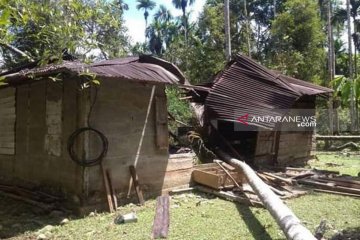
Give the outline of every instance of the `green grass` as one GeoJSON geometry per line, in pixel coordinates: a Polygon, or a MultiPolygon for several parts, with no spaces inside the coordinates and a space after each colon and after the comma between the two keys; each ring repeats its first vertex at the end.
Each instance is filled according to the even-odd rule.
{"type": "MultiPolygon", "coordinates": [[[[68,224],[62,226],[59,224],[62,218],[50,216],[19,202],[0,197],[0,237],[10,236],[14,239],[36,239],[40,229],[49,224],[55,226],[52,230],[44,233],[51,239],[80,239],[94,239],[99,240],[126,239],[137,240],[150,238],[155,211],[155,200],[150,200],[142,207],[131,204],[120,208],[117,213],[112,214],[104,213],[79,219],[72,218],[68,224]],[[119,214],[123,214],[135,211],[138,217],[138,222],[119,225],[113,223],[114,218],[119,214]]],[[[284,235],[266,209],[254,208],[226,201],[207,195],[194,192],[186,194],[171,196],[169,239],[190,240],[194,239],[198,240],[205,239],[213,240],[224,239],[243,239],[247,240],[256,239],[285,239],[284,235]]],[[[286,200],[287,204],[302,221],[309,230],[313,232],[323,218],[327,221],[329,228],[326,233],[326,237],[330,237],[338,231],[355,228],[360,229],[360,199],[349,197],[312,192],[296,199],[286,200]]],[[[325,155],[319,157],[319,161],[311,162],[312,166],[320,167],[328,161],[344,164],[339,167],[326,169],[339,170],[343,173],[357,173],[358,161],[354,158],[347,158],[325,155]]]]}

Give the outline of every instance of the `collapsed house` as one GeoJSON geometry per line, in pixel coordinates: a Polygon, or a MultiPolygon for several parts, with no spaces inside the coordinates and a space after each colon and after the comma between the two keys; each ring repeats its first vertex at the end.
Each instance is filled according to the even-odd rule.
{"type": "MultiPolygon", "coordinates": [[[[105,205],[104,170],[111,175],[111,185],[120,200],[134,197],[129,166],[135,166],[145,196],[160,195],[163,190],[189,183],[190,174],[173,174],[177,169],[177,162],[182,162],[180,157],[169,158],[168,145],[167,105],[165,91],[165,85],[180,85],[185,82],[185,78],[177,67],[163,60],[148,56],[142,56],[110,60],[89,65],[74,61],[65,61],[60,64],[52,64],[41,67],[33,66],[13,70],[3,74],[4,82],[8,84],[0,87],[0,180],[2,184],[25,187],[29,189],[40,189],[65,198],[70,201],[69,207],[85,211],[99,209],[105,205]]],[[[192,166],[192,160],[181,163],[192,166]]]]}
{"type": "Polygon", "coordinates": [[[303,163],[311,157],[312,140],[315,124],[314,120],[315,112],[315,101],[317,96],[326,98],[333,90],[277,73],[268,69],[249,58],[238,54],[234,60],[230,61],[222,72],[216,75],[213,81],[199,86],[196,93],[191,92],[192,100],[195,104],[197,109],[203,110],[201,118],[211,145],[224,148],[235,157],[243,159],[254,165],[268,164],[287,165],[294,165],[303,163]],[[299,129],[296,115],[301,115],[299,121],[306,120],[303,126],[299,129]],[[286,115],[292,121],[284,121],[286,115]]]}

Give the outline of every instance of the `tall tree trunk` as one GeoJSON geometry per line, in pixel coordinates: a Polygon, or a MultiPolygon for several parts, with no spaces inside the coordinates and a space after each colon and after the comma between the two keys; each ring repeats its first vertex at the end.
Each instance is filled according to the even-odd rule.
{"type": "Polygon", "coordinates": [[[187,27],[188,29],[186,18],[186,11],[184,8],[183,13],[183,17],[184,33],[184,37],[186,46],[189,44],[187,44],[188,42],[188,31],[187,27]]]}
{"type": "MultiPolygon", "coordinates": [[[[327,25],[328,45],[328,75],[329,73],[327,87],[331,87],[331,82],[334,78],[334,72],[333,65],[334,67],[333,60],[334,62],[333,55],[333,47],[332,26],[331,22],[332,14],[332,9],[331,4],[332,6],[331,0],[328,0],[327,7],[327,25]]],[[[334,98],[330,97],[328,102],[328,106],[329,126],[329,134],[333,136],[334,130],[334,121],[333,116],[334,118],[333,109],[333,99],[334,98]]]]}
{"type": "Polygon", "coordinates": [[[248,56],[251,57],[251,51],[250,34],[250,24],[247,8],[247,2],[248,1],[244,0],[244,15],[246,20],[245,20],[247,36],[247,44],[248,52],[248,56]]]}
{"type": "Polygon", "coordinates": [[[274,20],[276,16],[276,0],[273,0],[273,8],[274,20]]]}
{"type": "MultiPolygon", "coordinates": [[[[353,90],[355,99],[354,106],[355,125],[355,127],[354,125],[355,131],[358,131],[359,126],[358,109],[358,103],[355,92],[356,91],[355,89],[353,90]]],[[[357,42],[356,43],[354,38],[354,80],[353,80],[354,82],[356,78],[357,80],[357,42]]],[[[353,21],[354,33],[358,32],[357,31],[356,26],[356,18],[357,17],[353,16],[353,21]]],[[[354,88],[355,86],[355,81],[354,83],[354,88]]],[[[356,37],[357,41],[359,41],[358,40],[356,37]]]]}
{"type": "MultiPolygon", "coordinates": [[[[346,0],[347,18],[348,41],[348,47],[349,67],[349,77],[350,81],[353,81],[353,77],[352,58],[352,42],[351,27],[350,8],[350,0],[346,0]]],[[[351,132],[354,132],[355,128],[355,120],[354,111],[355,107],[354,102],[354,89],[355,88],[351,87],[350,94],[350,110],[351,128],[351,132]]],[[[353,86],[353,84],[350,85],[353,86]]]]}
{"type": "Polygon", "coordinates": [[[230,25],[230,15],[229,4],[229,0],[225,0],[224,4],[224,8],[225,26],[225,43],[226,47],[225,52],[226,60],[229,61],[230,61],[231,57],[231,42],[230,25]]]}
{"type": "Polygon", "coordinates": [[[269,186],[262,181],[253,170],[251,167],[244,162],[234,158],[221,151],[216,151],[217,155],[226,162],[238,169],[243,174],[254,191],[271,215],[275,220],[284,233],[287,239],[296,240],[314,240],[316,239],[312,234],[301,222],[295,215],[283,202],[269,187],[269,186]]]}

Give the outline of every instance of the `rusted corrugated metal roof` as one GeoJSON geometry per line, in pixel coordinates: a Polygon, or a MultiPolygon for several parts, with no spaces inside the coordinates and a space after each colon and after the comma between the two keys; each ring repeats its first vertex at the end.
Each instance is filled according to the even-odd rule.
{"type": "MultiPolygon", "coordinates": [[[[330,94],[332,90],[276,73],[268,69],[249,58],[238,54],[235,59],[229,63],[224,71],[218,75],[214,81],[210,91],[205,100],[205,104],[206,108],[213,117],[224,120],[236,122],[239,117],[247,114],[250,116],[276,116],[283,115],[287,109],[291,108],[297,99],[305,95],[330,94]]],[[[266,128],[274,128],[274,123],[264,122],[259,123],[253,123],[251,124],[266,128]]]]}
{"type": "Polygon", "coordinates": [[[51,64],[41,67],[23,69],[15,73],[8,74],[2,76],[5,78],[5,82],[11,85],[19,84],[26,80],[30,80],[35,78],[42,77],[65,72],[78,75],[86,71],[96,74],[96,78],[109,78],[119,80],[126,80],[147,82],[171,84],[184,84],[186,80],[184,76],[176,66],[164,60],[150,56],[141,56],[139,57],[128,57],[119,59],[107,60],[92,64],[87,64],[76,61],[65,61],[60,64],[51,64]]]}

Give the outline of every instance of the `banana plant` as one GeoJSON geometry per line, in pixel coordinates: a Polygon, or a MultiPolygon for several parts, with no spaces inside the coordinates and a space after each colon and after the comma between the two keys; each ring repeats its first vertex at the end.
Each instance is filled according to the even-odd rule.
{"type": "Polygon", "coordinates": [[[341,105],[345,107],[349,106],[351,95],[351,91],[353,88],[354,92],[354,96],[356,103],[357,101],[357,106],[360,99],[360,77],[355,78],[353,81],[348,78],[344,76],[339,76],[334,79],[331,83],[331,85],[334,90],[334,97],[340,100],[341,101],[341,105]]]}

